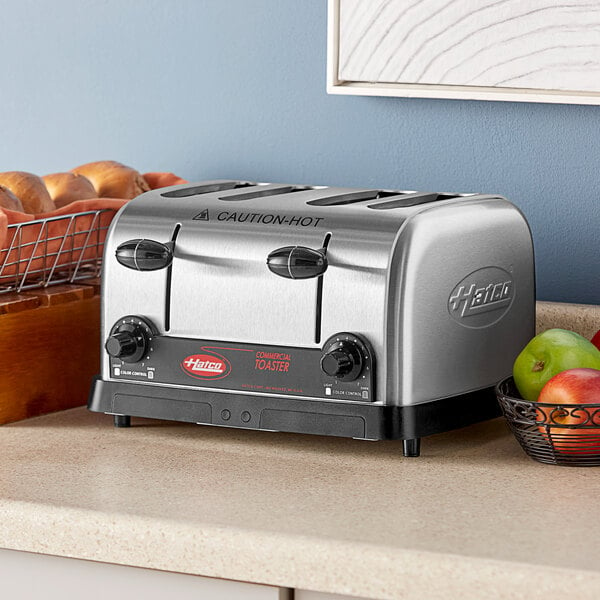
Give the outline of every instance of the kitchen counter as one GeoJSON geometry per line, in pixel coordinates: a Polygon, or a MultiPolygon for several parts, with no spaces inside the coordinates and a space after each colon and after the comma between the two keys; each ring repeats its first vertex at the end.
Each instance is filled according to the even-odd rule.
{"type": "Polygon", "coordinates": [[[600,521],[597,516],[600,493],[600,470],[539,465],[524,455],[501,419],[424,439],[421,458],[403,459],[400,442],[373,442],[238,430],[136,419],[131,429],[113,429],[111,418],[79,408],[0,427],[1,482],[0,491],[0,547],[20,550],[281,586],[376,598],[484,600],[490,598],[596,600],[600,595],[600,521]]]}

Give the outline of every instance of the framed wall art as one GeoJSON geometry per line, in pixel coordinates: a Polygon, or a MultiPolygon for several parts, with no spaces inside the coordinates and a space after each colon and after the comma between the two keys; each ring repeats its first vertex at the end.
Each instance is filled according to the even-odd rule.
{"type": "Polygon", "coordinates": [[[328,93],[347,94],[589,104],[600,104],[600,0],[328,0],[328,93]]]}

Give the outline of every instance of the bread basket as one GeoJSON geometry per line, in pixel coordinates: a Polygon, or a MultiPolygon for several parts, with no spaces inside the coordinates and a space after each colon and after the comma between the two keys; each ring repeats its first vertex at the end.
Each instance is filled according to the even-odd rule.
{"type": "Polygon", "coordinates": [[[43,215],[29,215],[8,210],[0,210],[0,293],[14,292],[83,280],[99,276],[104,242],[109,225],[117,211],[127,200],[101,198],[90,200],[82,200],[43,215]]]}

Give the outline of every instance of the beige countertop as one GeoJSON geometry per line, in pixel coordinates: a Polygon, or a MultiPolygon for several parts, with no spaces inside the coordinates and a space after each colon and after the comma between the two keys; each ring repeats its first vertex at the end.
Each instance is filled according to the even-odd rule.
{"type": "Polygon", "coordinates": [[[573,304],[556,302],[538,301],[536,304],[536,329],[538,333],[547,329],[556,327],[573,330],[589,339],[600,329],[600,305],[596,305],[573,304]]]}
{"type": "Polygon", "coordinates": [[[501,419],[424,439],[421,458],[403,459],[400,442],[373,442],[228,429],[136,419],[131,429],[113,429],[111,418],[79,408],[1,427],[0,547],[282,586],[377,598],[484,600],[488,598],[529,599],[600,598],[600,521],[597,517],[600,494],[600,470],[539,465],[524,455],[501,419]]]}

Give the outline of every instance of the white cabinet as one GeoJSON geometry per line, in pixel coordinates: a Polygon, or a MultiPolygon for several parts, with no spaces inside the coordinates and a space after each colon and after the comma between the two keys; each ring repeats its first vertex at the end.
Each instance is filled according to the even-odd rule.
{"type": "Polygon", "coordinates": [[[365,598],[303,590],[298,590],[170,572],[10,550],[0,549],[0,598],[10,600],[126,600],[163,600],[167,599],[180,600],[369,600],[365,598]]]}
{"type": "Polygon", "coordinates": [[[0,597],[9,600],[134,600],[141,598],[148,600],[287,600],[292,597],[289,590],[275,587],[125,566],[23,552],[0,549],[0,597]]]}

